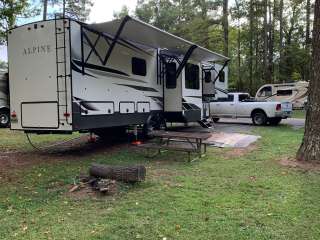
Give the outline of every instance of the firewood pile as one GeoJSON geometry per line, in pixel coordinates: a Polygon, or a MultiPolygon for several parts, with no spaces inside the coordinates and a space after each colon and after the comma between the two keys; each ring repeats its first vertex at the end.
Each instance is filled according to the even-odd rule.
{"type": "Polygon", "coordinates": [[[140,182],[145,180],[146,171],[145,167],[141,165],[129,166],[116,166],[97,164],[92,164],[89,170],[89,175],[82,174],[78,177],[79,183],[74,185],[69,191],[70,193],[78,191],[84,188],[90,187],[91,189],[106,195],[112,195],[116,194],[119,190],[119,185],[126,183],[131,183],[129,184],[140,182]]]}

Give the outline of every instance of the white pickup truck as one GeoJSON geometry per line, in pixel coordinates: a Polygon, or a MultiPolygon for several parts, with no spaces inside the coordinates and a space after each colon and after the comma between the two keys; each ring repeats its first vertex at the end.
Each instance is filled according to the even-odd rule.
{"type": "Polygon", "coordinates": [[[219,118],[251,118],[254,125],[265,125],[269,123],[271,125],[278,125],[281,121],[281,120],[291,116],[292,112],[292,103],[286,102],[275,102],[259,101],[255,100],[247,93],[228,93],[225,98],[219,98],[216,101],[210,102],[210,115],[213,121],[215,122],[219,121],[219,118]]]}

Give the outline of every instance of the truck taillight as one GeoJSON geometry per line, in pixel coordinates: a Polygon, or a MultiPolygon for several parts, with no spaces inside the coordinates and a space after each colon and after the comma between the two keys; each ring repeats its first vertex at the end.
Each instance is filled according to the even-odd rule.
{"type": "Polygon", "coordinates": [[[276,111],[280,111],[281,109],[281,104],[277,104],[276,107],[276,111]]]}

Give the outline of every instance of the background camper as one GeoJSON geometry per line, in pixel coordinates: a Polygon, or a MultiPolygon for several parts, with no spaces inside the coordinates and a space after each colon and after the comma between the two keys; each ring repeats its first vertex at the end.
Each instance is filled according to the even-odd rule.
{"type": "Polygon", "coordinates": [[[69,19],[56,19],[28,24],[8,31],[8,50],[10,82],[11,128],[28,132],[45,133],[59,133],[77,131],[91,131],[100,134],[104,134],[104,129],[122,127],[130,125],[144,125],[145,129],[160,128],[166,122],[198,122],[205,127],[204,121],[209,115],[205,108],[207,103],[203,99],[202,68],[203,64],[211,64],[218,62],[226,68],[227,58],[140,21],[127,16],[122,19],[104,23],[94,24],[86,24],[69,19]]]}
{"type": "Polygon", "coordinates": [[[8,72],[5,70],[0,70],[0,127],[8,127],[10,123],[9,108],[9,101],[8,97],[9,93],[8,78],[8,72]]]}
{"type": "Polygon", "coordinates": [[[301,81],[292,83],[274,84],[266,84],[259,88],[256,94],[256,99],[259,100],[275,101],[286,102],[290,102],[293,104],[293,108],[295,109],[299,109],[304,108],[305,105],[307,101],[308,89],[309,83],[304,81],[301,81]]]}

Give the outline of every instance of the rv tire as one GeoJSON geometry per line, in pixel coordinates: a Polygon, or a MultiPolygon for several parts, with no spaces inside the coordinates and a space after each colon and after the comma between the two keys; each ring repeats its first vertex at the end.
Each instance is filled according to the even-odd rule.
{"type": "Polygon", "coordinates": [[[4,110],[0,110],[0,126],[1,128],[5,128],[9,126],[10,120],[9,111],[4,110]]]}
{"type": "Polygon", "coordinates": [[[219,122],[220,119],[218,118],[212,118],[212,121],[215,123],[219,122]]]}
{"type": "Polygon", "coordinates": [[[124,126],[120,126],[122,127],[114,127],[98,129],[94,129],[92,132],[96,135],[103,141],[111,141],[117,138],[125,137],[127,133],[126,130],[128,129],[124,126]]]}
{"type": "Polygon", "coordinates": [[[166,122],[164,117],[160,114],[154,114],[149,116],[146,122],[143,126],[143,136],[146,137],[150,136],[153,130],[165,130],[166,128],[166,122]]]}

